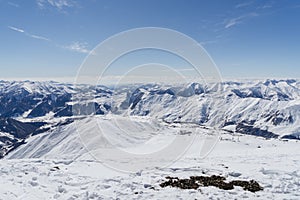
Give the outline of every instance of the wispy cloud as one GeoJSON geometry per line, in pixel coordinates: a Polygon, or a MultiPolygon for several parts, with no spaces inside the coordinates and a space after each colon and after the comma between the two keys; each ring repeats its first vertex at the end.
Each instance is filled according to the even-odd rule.
{"type": "Polygon", "coordinates": [[[24,33],[26,32],[22,29],[11,26],[8,26],[8,28],[14,31],[21,32],[19,33],[24,33]]]}
{"type": "Polygon", "coordinates": [[[45,1],[43,0],[36,0],[36,2],[39,8],[42,8],[40,9],[44,8],[45,1]]]}
{"type": "Polygon", "coordinates": [[[206,40],[208,41],[203,41],[199,43],[204,46],[206,45],[213,44],[217,43],[217,40],[206,40]]]}
{"type": "Polygon", "coordinates": [[[87,44],[87,43],[78,42],[74,42],[69,45],[63,47],[69,50],[81,53],[87,54],[91,52],[92,51],[88,49],[87,44]]]}
{"type": "Polygon", "coordinates": [[[270,5],[267,4],[263,6],[262,5],[261,9],[272,8],[272,5],[268,4],[270,5]]]}
{"type": "Polygon", "coordinates": [[[225,27],[226,29],[234,26],[240,23],[241,23],[240,20],[242,18],[237,17],[239,18],[234,18],[229,20],[225,25],[225,27]]]}
{"type": "Polygon", "coordinates": [[[42,36],[31,34],[29,34],[30,37],[41,40],[50,41],[50,39],[42,36]]]}
{"type": "Polygon", "coordinates": [[[269,2],[265,4],[257,7],[257,9],[268,9],[273,7],[273,3],[271,2],[269,2]]]}
{"type": "Polygon", "coordinates": [[[88,49],[88,46],[86,42],[81,42],[75,41],[77,42],[73,42],[69,45],[65,45],[67,46],[57,44],[53,41],[50,39],[46,37],[34,34],[32,34],[28,32],[23,29],[12,26],[8,26],[9,29],[23,34],[28,37],[32,38],[49,42],[53,43],[56,46],[65,49],[75,52],[87,54],[91,53],[94,54],[91,50],[88,49]]]}
{"type": "Polygon", "coordinates": [[[253,4],[253,1],[251,1],[242,3],[236,5],[235,8],[240,8],[247,7],[253,4]]]}
{"type": "Polygon", "coordinates": [[[243,21],[249,18],[259,16],[259,14],[255,13],[248,13],[250,14],[246,14],[238,17],[225,20],[225,27],[224,25],[225,29],[227,29],[237,25],[238,24],[244,23],[243,22],[243,21]]]}
{"type": "Polygon", "coordinates": [[[20,7],[19,4],[17,4],[13,2],[8,2],[8,5],[18,8],[20,7]]]}
{"type": "Polygon", "coordinates": [[[50,39],[42,36],[29,33],[24,30],[23,29],[12,26],[8,26],[8,28],[14,31],[25,34],[27,36],[32,38],[41,40],[50,41],[50,39]]]}
{"type": "Polygon", "coordinates": [[[39,7],[39,8],[43,9],[47,7],[48,6],[50,6],[55,8],[59,10],[64,10],[62,9],[70,7],[74,6],[74,5],[73,1],[69,0],[36,0],[36,2],[39,7]]]}

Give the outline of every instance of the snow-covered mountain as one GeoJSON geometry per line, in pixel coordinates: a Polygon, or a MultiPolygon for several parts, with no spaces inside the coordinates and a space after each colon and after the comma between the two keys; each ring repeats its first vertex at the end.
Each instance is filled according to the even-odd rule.
{"type": "Polygon", "coordinates": [[[5,155],[13,149],[26,142],[27,138],[33,135],[52,132],[65,125],[71,123],[78,118],[94,114],[98,115],[137,116],[145,116],[163,121],[167,123],[195,124],[223,129],[228,131],[271,138],[283,137],[289,139],[299,139],[300,135],[300,82],[296,80],[265,80],[263,81],[230,81],[206,85],[195,83],[172,85],[151,84],[143,85],[128,85],[115,88],[100,86],[66,84],[54,82],[44,82],[22,81],[18,82],[0,81],[0,146],[1,156],[5,155]]]}
{"type": "Polygon", "coordinates": [[[0,199],[133,199],[179,199],[240,199],[244,198],[255,199],[298,199],[300,194],[299,185],[300,176],[299,171],[299,140],[288,139],[299,139],[300,95],[300,82],[295,80],[266,80],[262,81],[242,81],[203,85],[198,83],[171,85],[152,84],[142,85],[128,85],[115,88],[100,86],[65,84],[53,82],[14,82],[0,81],[0,146],[2,159],[0,163],[0,199]],[[161,183],[166,181],[167,177],[177,177],[182,180],[198,175],[211,176],[220,175],[229,181],[240,180],[245,181],[256,180],[263,190],[255,193],[247,191],[237,185],[229,191],[210,186],[194,189],[162,188],[161,183]],[[129,154],[110,154],[116,149],[129,154]],[[203,150],[209,150],[207,157],[201,157],[203,150]],[[113,169],[132,172],[128,174],[119,172],[113,169]]]}
{"type": "Polygon", "coordinates": [[[138,88],[133,92],[129,96],[125,102],[130,102],[128,108],[131,115],[147,115],[164,119],[165,121],[185,123],[194,123],[214,127],[222,128],[246,134],[255,135],[259,135],[265,137],[276,137],[299,138],[300,132],[300,97],[299,82],[292,80],[283,80],[281,81],[271,80],[266,81],[252,82],[226,82],[219,84],[213,84],[205,87],[196,83],[190,84],[183,87],[172,87],[165,89],[155,89],[151,86],[138,88]]]}

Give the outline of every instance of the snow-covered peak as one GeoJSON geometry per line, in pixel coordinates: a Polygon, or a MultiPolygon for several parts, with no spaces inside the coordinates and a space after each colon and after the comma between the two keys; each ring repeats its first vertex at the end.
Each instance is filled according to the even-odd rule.
{"type": "Polygon", "coordinates": [[[14,92],[16,94],[20,93],[37,94],[41,94],[62,93],[74,93],[74,91],[71,85],[50,81],[42,82],[34,81],[30,81],[26,80],[28,81],[0,81],[0,92],[3,93],[12,93],[14,92]]]}

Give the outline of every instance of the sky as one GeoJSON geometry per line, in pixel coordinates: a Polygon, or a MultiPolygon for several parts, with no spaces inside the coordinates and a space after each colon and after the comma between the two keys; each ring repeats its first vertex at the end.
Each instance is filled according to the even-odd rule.
{"type": "MultiPolygon", "coordinates": [[[[0,31],[1,37],[0,58],[1,79],[28,79],[36,77],[43,79],[55,77],[75,77],[79,68],[91,51],[100,43],[111,36],[130,29],[146,27],[158,27],[176,30],[192,38],[201,44],[216,64],[222,77],[235,79],[244,78],[300,78],[300,2],[289,0],[270,1],[256,0],[251,1],[221,0],[126,0],[86,0],[82,1],[76,0],[0,0],[0,31]]],[[[136,64],[136,59],[140,59],[140,63],[147,62],[158,62],[156,58],[172,60],[171,65],[184,65],[184,63],[163,53],[146,51],[138,53],[135,57],[130,56],[118,65],[125,65],[136,64]]],[[[118,71],[116,65],[115,75],[118,71]]]]}

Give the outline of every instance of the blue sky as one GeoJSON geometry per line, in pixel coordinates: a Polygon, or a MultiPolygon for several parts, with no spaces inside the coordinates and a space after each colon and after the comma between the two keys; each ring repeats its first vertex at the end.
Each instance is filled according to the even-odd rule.
{"type": "Polygon", "coordinates": [[[129,29],[141,27],[162,27],[177,30],[191,37],[203,45],[218,66],[223,77],[232,78],[300,78],[300,2],[291,0],[271,1],[235,1],[163,0],[128,0],[124,1],[106,0],[87,0],[83,1],[75,0],[0,0],[0,25],[1,41],[0,56],[1,78],[60,77],[71,77],[75,75],[79,67],[91,49],[110,36],[129,29]]]}

